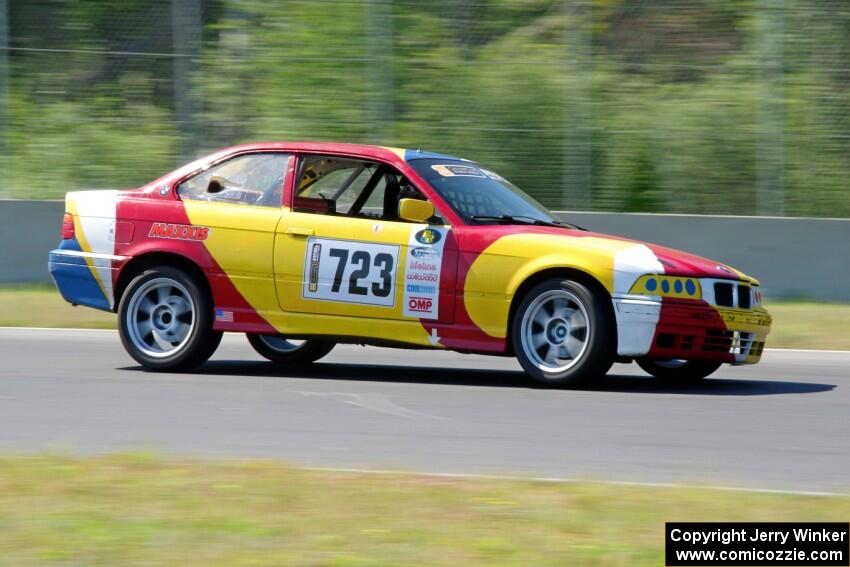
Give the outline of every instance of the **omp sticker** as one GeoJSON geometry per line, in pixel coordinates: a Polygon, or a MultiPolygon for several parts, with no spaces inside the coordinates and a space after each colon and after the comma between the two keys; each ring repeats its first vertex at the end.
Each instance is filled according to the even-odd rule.
{"type": "Polygon", "coordinates": [[[479,169],[475,167],[462,165],[431,165],[432,169],[441,175],[446,177],[457,176],[469,176],[483,178],[487,176],[479,169]]]}
{"type": "Polygon", "coordinates": [[[305,299],[310,299],[391,307],[395,306],[395,292],[396,276],[399,252],[399,246],[363,242],[311,237],[307,242],[307,252],[305,260],[303,289],[302,294],[305,299]]]}
{"type": "Polygon", "coordinates": [[[185,240],[202,241],[207,239],[211,229],[207,227],[156,222],[153,223],[149,232],[148,237],[180,240],[185,240]]]}
{"type": "Polygon", "coordinates": [[[403,316],[424,319],[439,319],[439,291],[442,263],[442,255],[448,229],[441,227],[432,227],[422,228],[421,226],[412,228],[409,241],[405,269],[403,297],[403,316]]]}

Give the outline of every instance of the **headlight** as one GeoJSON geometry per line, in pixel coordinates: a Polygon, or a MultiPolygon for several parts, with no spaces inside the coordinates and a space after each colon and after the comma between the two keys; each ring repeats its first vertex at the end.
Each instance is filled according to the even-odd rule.
{"type": "Polygon", "coordinates": [[[656,296],[689,299],[702,299],[702,294],[699,281],[695,278],[661,275],[644,275],[637,279],[629,291],[630,294],[656,296]]]}

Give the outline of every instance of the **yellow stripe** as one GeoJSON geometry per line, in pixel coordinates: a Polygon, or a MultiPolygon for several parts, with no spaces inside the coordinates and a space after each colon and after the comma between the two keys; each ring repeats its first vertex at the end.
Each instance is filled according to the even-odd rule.
{"type": "Polygon", "coordinates": [[[391,151],[397,155],[403,160],[405,159],[405,155],[406,151],[404,148],[388,147],[381,147],[384,149],[391,151]]]}
{"type": "MultiPolygon", "coordinates": [[[[66,201],[66,212],[72,214],[74,222],[76,239],[83,251],[91,253],[92,249],[87,240],[80,221],[77,208],[76,203],[72,198],[66,201]]],[[[99,275],[96,267],[93,261],[90,257],[84,256],[85,262],[108,303],[110,302],[110,297],[99,275]]]]}
{"type": "Polygon", "coordinates": [[[485,333],[496,338],[506,338],[509,309],[516,290],[529,277],[543,270],[551,268],[571,268],[588,273],[596,279],[611,293],[613,286],[613,258],[616,253],[634,245],[628,242],[594,237],[574,237],[539,234],[515,234],[502,237],[493,243],[478,256],[470,267],[466,278],[463,298],[466,309],[472,321],[485,333]]]}
{"type": "Polygon", "coordinates": [[[276,228],[281,211],[277,208],[220,202],[185,200],[183,204],[191,225],[209,227],[210,231],[206,240],[196,244],[206,248],[234,286],[255,311],[274,310],[278,305],[273,276],[273,247],[276,228]]]}

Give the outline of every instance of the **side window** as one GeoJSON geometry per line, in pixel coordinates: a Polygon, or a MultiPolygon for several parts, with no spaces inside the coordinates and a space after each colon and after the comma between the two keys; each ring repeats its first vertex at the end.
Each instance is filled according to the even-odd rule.
{"type": "Polygon", "coordinates": [[[361,215],[379,218],[386,218],[393,211],[385,211],[385,197],[387,189],[387,179],[389,174],[381,174],[378,179],[375,187],[365,201],[361,210],[361,215]]]}
{"type": "Polygon", "coordinates": [[[398,221],[398,203],[401,198],[414,198],[425,199],[424,195],[409,183],[404,176],[389,166],[376,163],[342,158],[307,156],[301,161],[293,210],[318,214],[330,214],[398,221]]]}
{"type": "Polygon", "coordinates": [[[177,188],[178,195],[183,199],[190,199],[216,201],[276,207],[281,207],[284,178],[289,159],[289,154],[275,153],[259,153],[239,156],[213,166],[182,182],[177,188]]]}

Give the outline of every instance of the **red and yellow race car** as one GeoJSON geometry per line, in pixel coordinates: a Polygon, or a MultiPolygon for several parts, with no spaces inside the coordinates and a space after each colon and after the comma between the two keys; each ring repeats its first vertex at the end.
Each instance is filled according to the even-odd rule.
{"type": "Polygon", "coordinates": [[[185,370],[204,363],[216,349],[224,332],[246,332],[251,345],[263,356],[280,364],[316,361],[340,342],[516,356],[529,375],[545,384],[575,384],[605,373],[614,361],[634,360],[656,377],[683,380],[703,378],[723,364],[756,363],[760,358],[771,321],[755,279],[723,264],[654,245],[588,232],[563,222],[497,173],[464,159],[416,150],[330,143],[262,143],[228,148],[192,163],[136,190],[68,192],[61,245],[49,255],[49,270],[63,297],[69,302],[117,312],[121,340],[131,357],[154,370],[185,370]]]}

